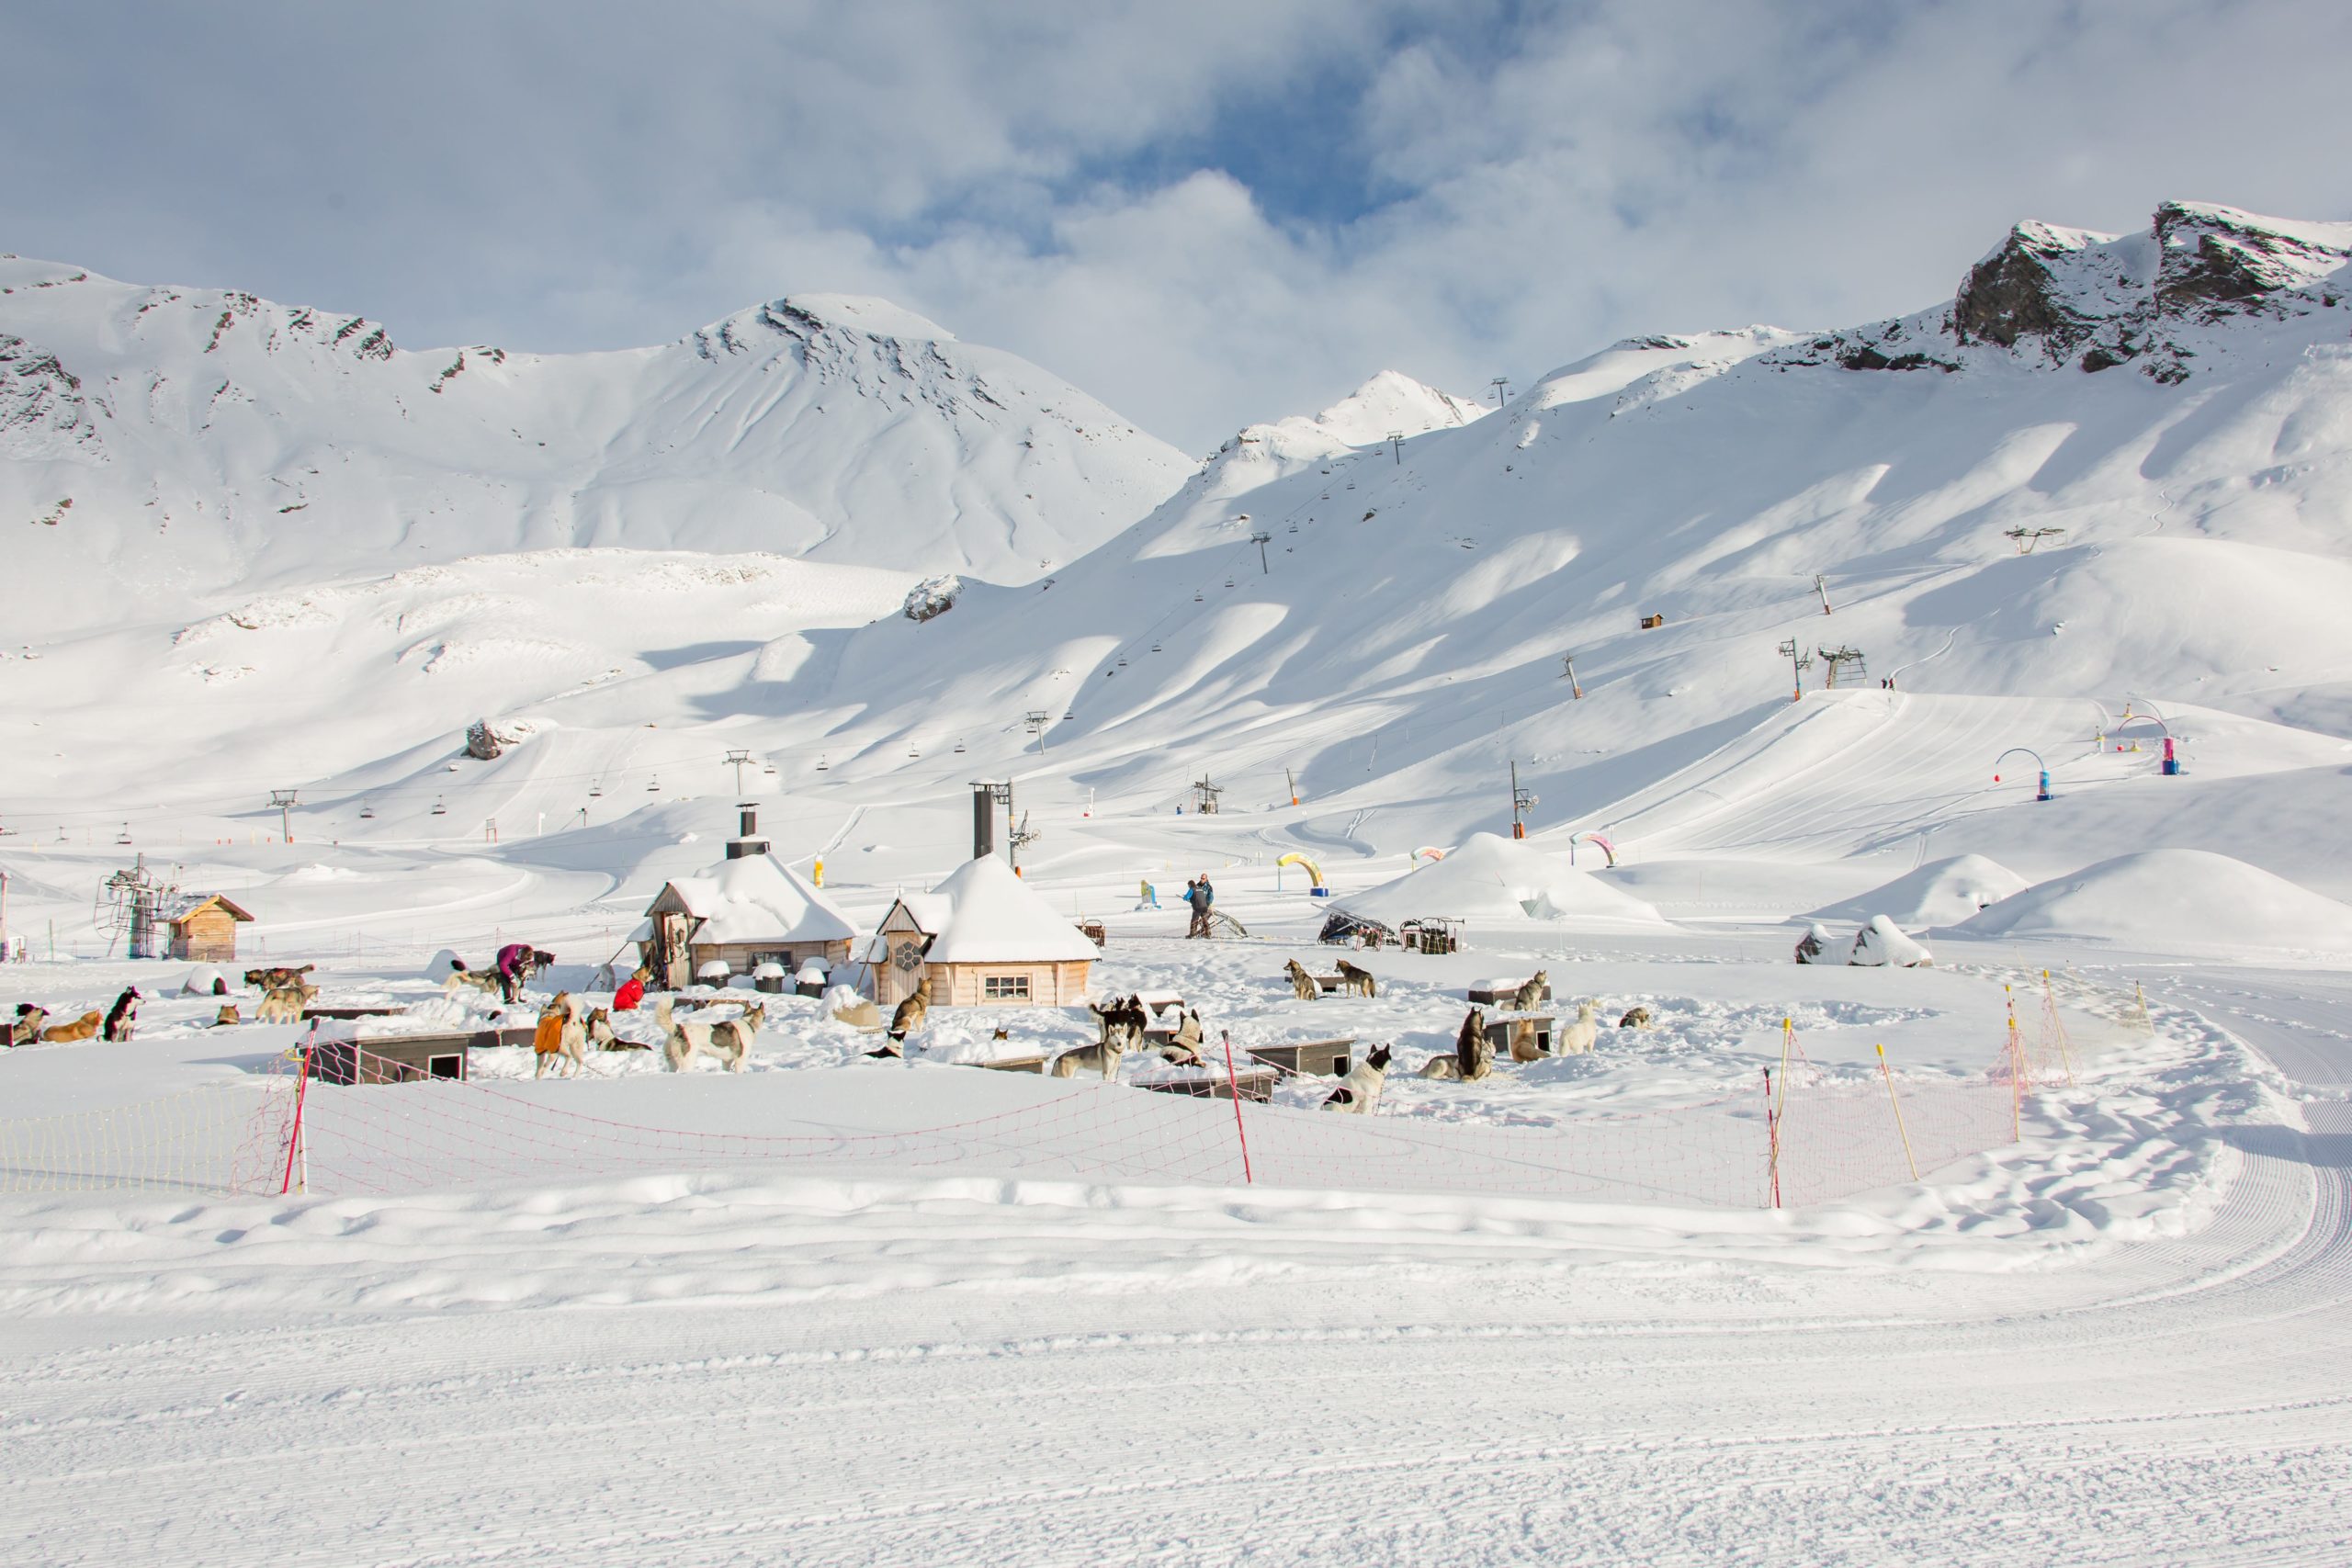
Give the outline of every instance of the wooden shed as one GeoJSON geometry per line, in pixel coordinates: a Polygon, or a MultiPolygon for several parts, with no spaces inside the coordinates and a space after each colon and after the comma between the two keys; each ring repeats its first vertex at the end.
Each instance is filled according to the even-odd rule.
{"type": "Polygon", "coordinates": [[[742,835],[729,844],[728,858],[703,873],[667,883],[648,908],[648,924],[639,938],[644,962],[655,971],[657,988],[682,989],[710,962],[722,962],[735,974],[751,974],[764,963],[796,972],[813,958],[829,969],[847,960],[858,931],[849,919],[819,888],[767,852],[766,841],[754,837],[750,806],[746,805],[742,835]]]}
{"type": "Polygon", "coordinates": [[[901,894],[862,950],[872,966],[876,1001],[888,1010],[905,998],[925,976],[931,980],[933,1006],[1071,1006],[1083,997],[1096,950],[1092,942],[999,859],[975,858],[927,894],[901,894]]]}
{"type": "Polygon", "coordinates": [[[236,925],[254,921],[254,917],[224,897],[215,894],[196,899],[166,919],[170,932],[168,953],[172,959],[198,962],[234,962],[237,958],[236,925]]]}

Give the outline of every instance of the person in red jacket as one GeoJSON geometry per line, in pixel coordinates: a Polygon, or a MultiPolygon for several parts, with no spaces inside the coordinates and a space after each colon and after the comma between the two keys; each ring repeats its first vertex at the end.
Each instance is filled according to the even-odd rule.
{"type": "Polygon", "coordinates": [[[638,1008],[645,992],[649,971],[641,966],[617,989],[612,1004],[612,1011],[632,1011],[638,1008]]]}

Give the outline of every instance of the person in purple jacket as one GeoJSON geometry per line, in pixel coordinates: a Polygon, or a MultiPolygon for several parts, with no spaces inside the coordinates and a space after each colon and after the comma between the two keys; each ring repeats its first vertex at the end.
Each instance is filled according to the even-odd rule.
{"type": "Polygon", "coordinates": [[[517,1001],[524,987],[533,974],[554,963],[554,954],[542,950],[537,950],[525,943],[510,943],[501,948],[496,955],[495,965],[504,1000],[511,1005],[517,1001]]]}

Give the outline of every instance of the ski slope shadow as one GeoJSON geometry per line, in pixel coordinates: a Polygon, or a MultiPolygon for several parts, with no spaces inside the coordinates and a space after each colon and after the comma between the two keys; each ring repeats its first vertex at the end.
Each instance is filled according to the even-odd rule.
{"type": "Polygon", "coordinates": [[[1929,695],[1868,691],[1809,694],[1697,761],[1596,815],[1622,846],[1637,845],[1644,854],[1771,852],[1824,858],[1868,852],[1953,817],[2006,804],[2032,787],[2030,768],[2018,767],[2012,781],[1994,788],[1994,760],[2010,746],[2032,747],[2055,763],[2086,749],[2086,705],[2068,699],[1929,695]]]}

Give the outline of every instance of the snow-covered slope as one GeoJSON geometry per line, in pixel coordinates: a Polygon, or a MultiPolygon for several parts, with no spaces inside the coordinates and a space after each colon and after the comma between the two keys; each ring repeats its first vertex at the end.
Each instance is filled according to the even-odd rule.
{"type": "MultiPolygon", "coordinates": [[[[1953,300],[1894,322],[1818,335],[1765,328],[1632,339],[1552,373],[1486,417],[1388,376],[1321,417],[1251,427],[1114,538],[1031,583],[969,581],[953,608],[920,624],[890,612],[914,575],[760,557],[757,581],[677,596],[666,563],[636,592],[627,554],[504,554],[456,565],[447,583],[345,573],[322,610],[309,578],[143,620],[142,583],[179,568],[142,549],[92,580],[130,601],[122,625],[0,660],[0,719],[28,820],[97,799],[211,802],[306,781],[415,835],[446,793],[452,822],[563,820],[599,783],[598,828],[627,785],[673,834],[679,769],[716,790],[726,748],[752,750],[816,848],[865,812],[857,838],[907,857],[870,874],[932,876],[964,854],[967,780],[1012,778],[1048,840],[1030,859],[1078,854],[1119,819],[1236,853],[1307,847],[1346,889],[1393,874],[1408,850],[1502,825],[1514,761],[1538,842],[1597,827],[1631,860],[1878,861],[1777,908],[1792,914],[1883,883],[1925,860],[1980,852],[2035,879],[2151,844],[2226,842],[2247,862],[2352,891],[2352,818],[2339,784],[2352,728],[2352,310],[2339,288],[2352,231],[2171,203],[2142,236],[2111,239],[2026,224],[1963,275],[1953,300]],[[509,760],[445,773],[476,716],[533,735],[509,760]],[[1226,815],[1168,826],[1190,782],[1226,785],[1226,815]],[[2155,708],[2186,743],[2187,774],[2159,778],[2155,708]],[[2032,769],[2009,748],[2033,748],[2058,782],[2054,803],[2030,804],[2032,769]]],[[[599,358],[731,395],[786,377],[795,433],[916,390],[895,367],[973,352],[865,305],[880,337],[763,310],[670,349],[599,358]]],[[[130,475],[75,449],[114,428],[51,371],[20,357],[11,441],[41,445],[37,471],[130,475]]],[[[219,355],[350,356],[369,333],[325,342],[232,311],[219,355]]],[[[463,388],[556,372],[475,360],[439,392],[401,398],[442,420],[463,388]]],[[[820,556],[898,526],[887,503],[860,502],[820,556]]],[[[326,378],[331,391],[400,362],[363,358],[326,378]]],[[[964,392],[923,429],[979,417],[964,392]]],[[[19,525],[48,547],[79,522],[19,525]]]]}
{"type": "Polygon", "coordinates": [[[1083,552],[1164,499],[1192,465],[1084,393],[1010,354],[957,341],[947,330],[881,300],[831,295],[790,296],[741,311],[665,346],[609,353],[547,356],[481,345],[407,351],[376,321],[220,290],[134,288],[65,265],[0,257],[0,508],[18,574],[45,591],[10,620],[20,635],[88,625],[119,614],[125,592],[184,606],[192,593],[307,584],[359,570],[432,564],[480,553],[579,546],[750,552],[1025,582],[1083,552]]]}

